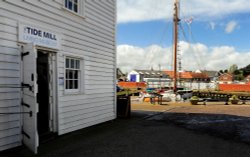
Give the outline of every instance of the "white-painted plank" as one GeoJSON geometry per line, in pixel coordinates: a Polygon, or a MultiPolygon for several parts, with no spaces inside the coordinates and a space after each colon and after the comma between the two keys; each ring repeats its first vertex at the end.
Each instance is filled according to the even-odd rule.
{"type": "Polygon", "coordinates": [[[3,46],[0,46],[0,54],[7,55],[21,56],[20,55],[20,53],[18,49],[17,50],[17,46],[14,48],[7,47],[3,46]]]}
{"type": "MultiPolygon", "coordinates": [[[[4,17],[0,14],[0,24],[7,25],[5,26],[10,26],[15,28],[17,26],[17,22],[18,21],[14,20],[4,17]]],[[[6,29],[7,30],[10,28],[6,29]]]]}
{"type": "Polygon", "coordinates": [[[91,70],[95,71],[104,72],[102,71],[113,73],[114,71],[114,69],[108,69],[100,67],[95,67],[86,65],[86,67],[85,65],[86,70],[91,70]]]}
{"type": "MultiPolygon", "coordinates": [[[[19,146],[21,146],[22,143],[21,140],[10,144],[2,145],[0,147],[0,151],[1,151],[12,148],[19,146]]],[[[6,138],[5,140],[7,140],[6,138]]],[[[21,139],[21,138],[20,137],[20,139],[21,139]]]]}
{"type": "Polygon", "coordinates": [[[0,146],[10,145],[11,144],[16,143],[20,143],[21,139],[21,135],[16,135],[8,137],[7,137],[0,139],[0,146]]]}
{"type": "Polygon", "coordinates": [[[61,126],[64,128],[76,127],[77,126],[81,125],[85,123],[89,123],[88,122],[100,119],[113,116],[113,114],[112,110],[108,111],[104,111],[101,113],[98,112],[90,113],[86,115],[85,115],[82,117],[80,118],[84,118],[82,120],[78,120],[74,122],[64,123],[63,119],[60,119],[61,126]]]}
{"type": "Polygon", "coordinates": [[[114,92],[114,89],[97,89],[99,90],[94,89],[92,90],[86,90],[86,94],[96,94],[108,92],[114,92]]]}
{"type": "Polygon", "coordinates": [[[107,69],[113,69],[114,67],[114,65],[105,64],[96,62],[87,62],[86,61],[85,66],[98,67],[104,68],[107,69]]]}
{"type": "Polygon", "coordinates": [[[4,108],[5,107],[13,107],[20,106],[20,100],[19,99],[15,99],[3,100],[0,99],[0,107],[4,108]]]}
{"type": "Polygon", "coordinates": [[[13,48],[17,48],[17,43],[13,41],[6,40],[0,39],[0,48],[1,46],[6,47],[13,48]]]}
{"type": "Polygon", "coordinates": [[[20,65],[16,63],[10,63],[0,62],[0,70],[12,70],[16,71],[20,69],[20,65]]]}
{"type": "Polygon", "coordinates": [[[20,72],[17,70],[0,70],[0,79],[1,77],[4,78],[9,78],[7,77],[12,78],[20,78],[20,72]]]}
{"type": "MultiPolygon", "coordinates": [[[[85,85],[110,85],[110,86],[114,85],[114,80],[109,80],[105,81],[101,80],[103,81],[89,80],[87,80],[85,83],[85,85]]],[[[101,76],[100,74],[99,76],[101,76]]]]}
{"type": "Polygon", "coordinates": [[[74,110],[72,110],[65,112],[65,110],[63,107],[59,112],[64,114],[60,114],[59,118],[64,118],[64,119],[69,117],[76,116],[89,113],[92,112],[96,112],[107,109],[111,109],[113,108],[113,104],[109,102],[106,105],[105,101],[101,106],[99,102],[96,106],[95,103],[93,106],[87,105],[81,105],[80,107],[80,105],[74,108],[74,110]]]}
{"type": "Polygon", "coordinates": [[[89,118],[98,116],[99,115],[111,113],[113,112],[113,107],[111,106],[112,107],[107,107],[102,110],[93,110],[89,109],[88,111],[92,111],[90,112],[82,113],[80,114],[65,118],[64,118],[59,122],[61,122],[60,125],[66,125],[70,123],[75,123],[79,121],[83,121],[84,123],[84,120],[89,118]]]}
{"type": "Polygon", "coordinates": [[[6,100],[15,99],[19,99],[20,98],[20,94],[18,93],[1,93],[0,96],[0,100],[6,100]]]}
{"type": "Polygon", "coordinates": [[[113,53],[114,53],[113,49],[109,48],[106,48],[102,46],[96,45],[95,43],[91,43],[88,41],[83,41],[85,40],[80,41],[76,39],[68,40],[70,39],[64,39],[63,43],[61,44],[64,46],[71,46],[79,49],[82,50],[86,49],[86,46],[95,50],[97,50],[103,52],[98,55],[101,55],[106,56],[113,57],[112,54],[113,53]]]}
{"type": "Polygon", "coordinates": [[[4,62],[15,63],[19,63],[20,61],[20,60],[19,56],[10,55],[2,54],[0,52],[0,62],[4,62]]]}
{"type": "MultiPolygon", "coordinates": [[[[10,107],[6,108],[8,107],[4,108],[0,107],[0,113],[9,113],[16,112],[20,112],[21,111],[20,106],[16,106],[14,107],[10,107]]],[[[0,115],[1,115],[2,114],[0,114],[0,115]]]]}
{"type": "Polygon", "coordinates": [[[14,136],[20,134],[20,130],[18,126],[17,128],[8,129],[3,131],[0,131],[0,139],[3,138],[5,138],[7,135],[7,137],[14,136]]]}
{"type": "Polygon", "coordinates": [[[0,32],[3,32],[15,35],[17,35],[17,30],[16,32],[17,28],[15,25],[15,27],[4,24],[1,24],[0,22],[0,32]]]}
{"type": "Polygon", "coordinates": [[[0,30],[0,38],[3,39],[9,40],[12,41],[17,41],[17,35],[16,34],[12,34],[5,32],[1,32],[0,30]]]}
{"type": "MultiPolygon", "coordinates": [[[[7,130],[8,129],[20,127],[20,121],[11,121],[13,122],[8,122],[0,123],[0,131],[7,130]]],[[[0,145],[1,147],[1,143],[0,145]]]]}
{"type": "Polygon", "coordinates": [[[78,44],[72,43],[71,44],[67,43],[62,43],[63,49],[66,50],[62,52],[66,54],[72,55],[72,53],[75,54],[79,55],[83,55],[87,57],[92,57],[96,58],[110,61],[114,61],[114,57],[106,56],[108,55],[103,54],[103,51],[96,48],[89,47],[87,44],[86,47],[79,47],[78,44]],[[69,53],[70,51],[71,53],[69,53]]]}
{"type": "Polygon", "coordinates": [[[9,85],[13,84],[14,86],[14,84],[18,86],[20,86],[21,82],[20,83],[20,78],[0,78],[0,85],[9,85]]]}
{"type": "Polygon", "coordinates": [[[105,85],[98,84],[100,85],[91,85],[85,84],[84,88],[87,90],[96,89],[113,89],[113,87],[114,89],[113,84],[109,85],[105,84],[105,85]]]}
{"type": "Polygon", "coordinates": [[[61,126],[59,129],[59,135],[60,135],[73,131],[88,127],[93,125],[109,121],[115,119],[115,115],[114,117],[113,115],[108,117],[106,116],[102,116],[102,117],[98,119],[94,119],[94,118],[88,120],[87,122],[80,125],[75,126],[71,127],[61,126]]]}
{"type": "Polygon", "coordinates": [[[75,111],[75,110],[89,108],[89,105],[91,108],[91,103],[94,107],[95,106],[107,105],[112,104],[113,98],[114,97],[105,97],[101,98],[86,99],[82,99],[76,100],[72,102],[73,101],[62,101],[60,105],[61,110],[62,112],[75,111]]]}

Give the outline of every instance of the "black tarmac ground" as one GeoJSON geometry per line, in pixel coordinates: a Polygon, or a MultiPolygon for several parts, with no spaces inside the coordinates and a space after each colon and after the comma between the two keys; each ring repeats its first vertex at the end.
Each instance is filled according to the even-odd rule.
{"type": "Polygon", "coordinates": [[[18,148],[8,150],[0,153],[0,157],[30,157],[34,156],[43,157],[250,157],[250,145],[232,140],[209,135],[205,133],[201,133],[183,128],[170,123],[164,122],[164,113],[160,120],[152,117],[157,116],[162,113],[142,112],[137,112],[133,111],[130,119],[119,119],[94,126],[61,136],[56,137],[48,141],[41,143],[39,147],[39,151],[38,155],[35,155],[23,146],[18,148]]]}

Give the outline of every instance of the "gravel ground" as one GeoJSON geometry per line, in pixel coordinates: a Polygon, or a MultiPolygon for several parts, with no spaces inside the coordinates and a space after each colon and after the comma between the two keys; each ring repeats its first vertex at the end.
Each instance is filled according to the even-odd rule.
{"type": "Polygon", "coordinates": [[[203,104],[199,105],[191,105],[188,102],[184,103],[183,102],[179,103],[170,103],[162,105],[153,105],[149,103],[140,103],[136,102],[132,104],[132,110],[155,111],[164,113],[149,119],[151,120],[155,120],[173,124],[192,130],[198,131],[199,132],[216,136],[226,139],[234,140],[244,142],[250,144],[250,105],[224,105],[224,102],[209,102],[204,105],[203,104]]]}
{"type": "Polygon", "coordinates": [[[249,133],[243,130],[248,130],[249,125],[245,124],[250,122],[247,116],[250,109],[248,106],[227,106],[220,104],[209,104],[205,106],[200,105],[192,106],[187,103],[177,103],[161,105],[152,105],[144,103],[142,104],[138,103],[132,105],[132,111],[131,118],[125,119],[119,119],[83,129],[61,136],[55,138],[39,145],[39,155],[34,155],[25,147],[21,147],[2,152],[0,154],[1,157],[70,157],[138,157],[185,157],[189,156],[198,157],[246,157],[250,156],[250,145],[239,141],[248,137],[249,133]]]}
{"type": "Polygon", "coordinates": [[[205,134],[196,133],[196,132],[179,127],[169,123],[167,125],[165,119],[158,116],[165,115],[160,112],[133,111],[130,119],[120,119],[83,129],[63,136],[60,136],[55,139],[42,144],[39,148],[39,155],[34,155],[24,147],[22,147],[4,152],[0,154],[1,157],[31,157],[35,156],[42,157],[142,157],[187,157],[191,156],[196,157],[246,157],[250,156],[250,146],[246,144],[230,140],[227,140],[205,134]]]}

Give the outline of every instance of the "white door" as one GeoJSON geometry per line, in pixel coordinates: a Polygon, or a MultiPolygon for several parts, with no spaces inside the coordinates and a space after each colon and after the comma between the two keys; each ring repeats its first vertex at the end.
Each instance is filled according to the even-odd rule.
{"type": "Polygon", "coordinates": [[[23,47],[22,57],[23,63],[23,86],[26,88],[23,88],[23,103],[22,101],[23,107],[23,112],[27,112],[31,114],[24,114],[23,117],[23,143],[36,154],[37,152],[37,148],[39,144],[39,141],[37,127],[37,115],[38,111],[37,96],[37,79],[36,68],[37,52],[33,44],[28,44],[23,47]]]}

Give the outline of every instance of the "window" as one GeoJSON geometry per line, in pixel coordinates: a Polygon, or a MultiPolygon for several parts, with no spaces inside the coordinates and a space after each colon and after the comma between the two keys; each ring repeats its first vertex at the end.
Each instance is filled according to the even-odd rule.
{"type": "Polygon", "coordinates": [[[65,61],[65,73],[66,75],[65,80],[66,84],[65,82],[65,88],[67,91],[71,91],[75,92],[79,91],[80,87],[79,88],[80,82],[80,60],[75,58],[71,58],[67,57],[65,61]]]}
{"type": "Polygon", "coordinates": [[[85,5],[85,0],[64,0],[64,4],[63,8],[68,11],[75,14],[76,15],[80,15],[78,16],[84,17],[85,6],[84,3],[85,5]]]}
{"type": "Polygon", "coordinates": [[[79,4],[78,0],[65,0],[65,8],[66,8],[76,13],[80,12],[77,10],[79,10],[78,7],[79,9],[79,4]]]}

